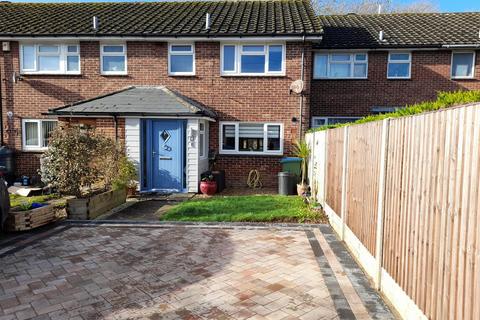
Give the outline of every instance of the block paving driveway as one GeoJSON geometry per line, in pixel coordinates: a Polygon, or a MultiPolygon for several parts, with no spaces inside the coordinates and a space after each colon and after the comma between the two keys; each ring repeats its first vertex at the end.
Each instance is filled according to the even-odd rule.
{"type": "Polygon", "coordinates": [[[366,278],[327,225],[317,226],[287,227],[283,226],[265,227],[222,225],[190,225],[122,224],[111,222],[107,224],[62,224],[41,232],[0,241],[0,319],[260,319],[395,319],[388,308],[369,284],[366,278]]]}

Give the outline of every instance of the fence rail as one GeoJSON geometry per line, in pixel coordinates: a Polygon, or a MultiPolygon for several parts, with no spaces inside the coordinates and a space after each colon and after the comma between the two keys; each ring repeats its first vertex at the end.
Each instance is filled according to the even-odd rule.
{"type": "Polygon", "coordinates": [[[307,140],[313,151],[310,159],[309,178],[313,194],[326,211],[332,225],[374,281],[378,289],[383,291],[404,318],[457,319],[478,319],[480,312],[480,104],[475,104],[402,118],[392,119],[307,134],[307,140]]]}

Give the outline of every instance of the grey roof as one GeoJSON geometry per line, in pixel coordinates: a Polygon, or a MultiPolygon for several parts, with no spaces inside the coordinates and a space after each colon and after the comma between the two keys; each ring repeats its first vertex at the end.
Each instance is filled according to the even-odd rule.
{"type": "Polygon", "coordinates": [[[20,37],[49,36],[104,36],[175,37],[198,36],[202,37],[227,36],[312,36],[321,34],[321,28],[309,0],[243,0],[239,1],[171,1],[124,3],[107,2],[103,3],[12,3],[0,2],[0,35],[20,37]],[[100,23],[97,31],[92,28],[92,20],[95,15],[100,23]],[[210,14],[210,29],[205,29],[206,13],[210,14]]]}
{"type": "Polygon", "coordinates": [[[115,92],[90,99],[77,102],[61,107],[49,110],[49,114],[62,115],[78,115],[93,116],[108,115],[141,116],[155,115],[159,116],[196,117],[200,117],[204,116],[213,118],[217,117],[215,113],[199,102],[184,96],[164,86],[154,87],[132,86],[115,92]]]}
{"type": "Polygon", "coordinates": [[[324,30],[324,34],[318,48],[334,49],[375,48],[400,48],[404,47],[417,48],[440,48],[446,45],[480,45],[479,31],[480,27],[480,12],[473,12],[469,13],[407,13],[385,14],[354,14],[323,16],[318,17],[324,30]],[[379,31],[384,32],[384,41],[379,40],[379,31]]]}

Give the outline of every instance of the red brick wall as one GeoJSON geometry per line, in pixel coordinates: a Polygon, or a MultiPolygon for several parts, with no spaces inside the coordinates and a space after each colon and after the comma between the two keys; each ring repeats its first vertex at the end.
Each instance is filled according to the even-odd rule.
{"type": "MultiPolygon", "coordinates": [[[[285,152],[290,149],[292,140],[298,136],[298,124],[291,121],[293,116],[299,118],[299,95],[289,94],[289,86],[292,81],[300,78],[300,68],[302,43],[288,43],[286,53],[286,77],[220,77],[220,43],[197,42],[195,46],[196,60],[196,76],[169,77],[167,70],[167,42],[127,42],[128,76],[104,76],[100,74],[99,42],[81,42],[81,76],[54,76],[24,75],[23,80],[14,84],[11,80],[13,71],[19,73],[18,42],[11,42],[11,52],[0,52],[0,64],[4,105],[4,111],[12,111],[15,117],[11,121],[4,117],[6,144],[17,151],[17,160],[18,174],[32,174],[38,166],[37,154],[21,152],[21,118],[43,118],[42,113],[53,107],[111,92],[130,85],[165,85],[205,104],[218,113],[219,117],[218,121],[272,121],[284,123],[285,152]]],[[[279,157],[240,157],[220,155],[217,167],[227,169],[228,184],[235,184],[246,181],[248,170],[264,166],[266,162],[272,164],[272,170],[264,170],[263,177],[268,184],[275,183],[279,157]]],[[[307,89],[304,106],[304,129],[308,124],[309,96],[311,61],[310,45],[306,43],[305,79],[305,85],[307,89]]],[[[218,149],[218,122],[210,126],[211,148],[218,149]]]]}
{"type": "Polygon", "coordinates": [[[480,89],[480,50],[476,55],[475,80],[450,80],[451,50],[443,51],[413,51],[412,58],[411,80],[393,80],[387,79],[387,66],[388,52],[370,52],[368,58],[368,79],[362,80],[312,80],[311,97],[311,110],[312,116],[363,116],[369,114],[372,106],[402,106],[435,99],[437,91],[447,91],[480,89]]]}

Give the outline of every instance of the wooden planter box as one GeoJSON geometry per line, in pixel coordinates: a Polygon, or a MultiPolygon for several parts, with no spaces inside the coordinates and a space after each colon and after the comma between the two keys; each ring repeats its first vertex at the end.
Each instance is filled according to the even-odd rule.
{"type": "Polygon", "coordinates": [[[10,212],[6,222],[7,230],[12,231],[24,231],[33,229],[56,221],[59,217],[58,213],[64,209],[56,207],[53,203],[42,207],[30,210],[24,211],[20,211],[17,209],[15,209],[10,212]]]}
{"type": "Polygon", "coordinates": [[[67,199],[67,206],[68,218],[74,220],[88,220],[93,219],[126,202],[126,190],[120,189],[122,190],[115,190],[109,191],[83,199],[67,199]]]}

